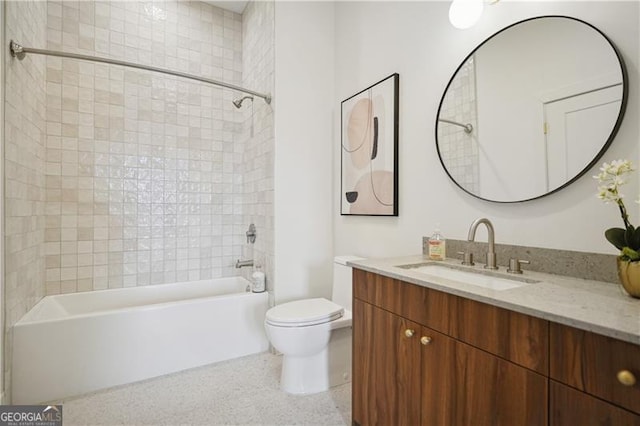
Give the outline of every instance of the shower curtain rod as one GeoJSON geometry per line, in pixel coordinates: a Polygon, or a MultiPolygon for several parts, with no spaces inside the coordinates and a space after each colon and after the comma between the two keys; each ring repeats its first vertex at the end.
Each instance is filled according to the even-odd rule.
{"type": "Polygon", "coordinates": [[[28,53],[60,57],[98,62],[134,68],[162,73],[185,78],[199,81],[253,95],[264,99],[267,104],[271,103],[272,97],[270,93],[265,94],[223,82],[194,75],[176,71],[164,69],[152,66],[143,65],[124,61],[86,55],[64,52],[25,47],[12,40],[10,42],[10,51],[12,56],[22,60],[27,52],[28,53]]]}
{"type": "Polygon", "coordinates": [[[438,121],[458,126],[464,128],[465,133],[469,134],[473,131],[473,127],[471,123],[466,124],[460,123],[452,120],[444,119],[438,119],[438,121]]]}

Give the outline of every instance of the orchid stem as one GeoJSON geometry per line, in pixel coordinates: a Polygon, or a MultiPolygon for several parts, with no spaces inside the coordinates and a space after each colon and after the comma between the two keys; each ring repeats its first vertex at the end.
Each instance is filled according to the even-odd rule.
{"type": "Polygon", "coordinates": [[[621,199],[620,198],[617,202],[626,229],[633,228],[628,219],[628,216],[625,205],[621,199]]]}

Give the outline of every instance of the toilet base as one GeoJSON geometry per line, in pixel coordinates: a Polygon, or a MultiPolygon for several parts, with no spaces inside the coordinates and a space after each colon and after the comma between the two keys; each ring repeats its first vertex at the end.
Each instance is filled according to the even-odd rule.
{"type": "Polygon", "coordinates": [[[281,389],[292,394],[311,394],[326,391],[331,387],[340,385],[351,381],[352,352],[352,327],[346,327],[332,330],[331,337],[328,345],[320,352],[314,355],[305,357],[283,356],[281,380],[280,385],[281,389]]]}

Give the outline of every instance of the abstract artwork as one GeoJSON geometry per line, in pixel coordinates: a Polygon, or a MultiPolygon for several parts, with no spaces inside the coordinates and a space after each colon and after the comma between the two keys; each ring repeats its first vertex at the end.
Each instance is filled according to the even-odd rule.
{"type": "Polygon", "coordinates": [[[341,107],[342,118],[341,126],[341,215],[398,216],[398,106],[399,74],[395,73],[388,77],[343,101],[341,107]]]}

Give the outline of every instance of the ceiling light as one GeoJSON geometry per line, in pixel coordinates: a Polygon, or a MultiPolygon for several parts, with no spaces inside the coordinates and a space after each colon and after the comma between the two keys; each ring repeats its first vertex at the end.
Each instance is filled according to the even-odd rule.
{"type": "Polygon", "coordinates": [[[453,0],[449,10],[449,20],[454,27],[461,29],[466,29],[472,27],[481,17],[483,9],[483,0],[453,0]]]}

